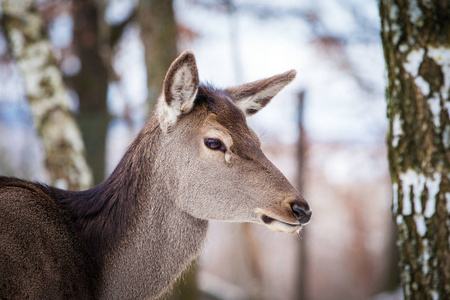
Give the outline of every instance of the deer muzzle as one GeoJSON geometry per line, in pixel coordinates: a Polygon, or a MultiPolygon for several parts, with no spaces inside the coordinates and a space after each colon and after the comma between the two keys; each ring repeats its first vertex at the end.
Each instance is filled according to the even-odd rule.
{"type": "Polygon", "coordinates": [[[275,231],[291,233],[299,232],[305,224],[306,225],[310,220],[312,215],[312,211],[309,207],[304,201],[295,200],[290,202],[285,202],[281,211],[274,211],[273,208],[267,209],[258,209],[257,211],[263,224],[275,231]]]}

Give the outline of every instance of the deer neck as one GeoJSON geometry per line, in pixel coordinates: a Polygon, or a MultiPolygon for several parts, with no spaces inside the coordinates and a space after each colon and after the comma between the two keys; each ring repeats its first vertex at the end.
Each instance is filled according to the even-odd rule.
{"type": "Polygon", "coordinates": [[[68,202],[79,207],[71,209],[78,224],[83,230],[84,240],[93,255],[99,263],[102,286],[99,290],[103,299],[115,298],[118,294],[122,299],[141,298],[154,298],[162,292],[175,280],[191,261],[197,257],[206,235],[208,222],[195,218],[176,207],[170,196],[166,180],[162,177],[166,175],[157,162],[161,135],[160,129],[155,121],[151,121],[138,135],[112,174],[105,182],[90,190],[77,193],[77,198],[83,200],[68,202]],[[86,209],[75,203],[83,203],[86,209]]]}
{"type": "Polygon", "coordinates": [[[154,194],[142,208],[142,214],[133,230],[126,237],[116,250],[112,252],[105,260],[103,271],[103,277],[102,298],[110,299],[119,293],[123,299],[141,299],[154,298],[161,294],[176,279],[192,260],[197,257],[206,235],[208,222],[195,218],[168,204],[160,205],[160,201],[168,201],[163,197],[154,194]]]}

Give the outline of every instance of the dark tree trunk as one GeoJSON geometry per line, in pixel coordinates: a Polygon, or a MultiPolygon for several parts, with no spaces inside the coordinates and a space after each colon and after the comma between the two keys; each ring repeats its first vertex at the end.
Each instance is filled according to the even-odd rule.
{"type": "Polygon", "coordinates": [[[397,242],[400,259],[399,266],[405,299],[450,299],[450,212],[450,99],[450,2],[446,0],[424,1],[406,1],[380,0],[381,34],[388,73],[387,104],[387,112],[390,123],[388,137],[390,171],[393,185],[393,211],[398,228],[398,237],[397,242]]]}
{"type": "Polygon", "coordinates": [[[141,36],[145,51],[145,57],[147,72],[148,100],[149,110],[152,111],[155,105],[157,97],[159,96],[165,75],[170,65],[177,56],[177,31],[172,4],[172,0],[162,0],[158,1],[152,0],[140,0],[138,10],[138,18],[141,30],[141,36]]]}
{"type": "Polygon", "coordinates": [[[87,152],[87,160],[93,171],[95,185],[102,182],[105,174],[105,153],[107,129],[110,117],[107,110],[108,67],[109,61],[106,62],[101,55],[102,47],[99,36],[99,26],[102,16],[101,12],[95,1],[89,0],[74,0],[74,45],[81,62],[81,68],[79,73],[75,77],[73,81],[74,86],[79,98],[79,110],[78,121],[84,140],[87,152]]]}
{"type": "MultiPolygon", "coordinates": [[[[296,187],[299,191],[303,191],[304,185],[306,138],[306,133],[304,127],[304,108],[306,91],[302,90],[298,95],[298,128],[300,136],[297,142],[297,182],[296,187]]],[[[296,300],[303,300],[308,299],[308,293],[307,289],[308,285],[308,260],[307,237],[307,232],[306,230],[301,233],[302,239],[301,243],[299,246],[299,255],[300,259],[297,274],[298,280],[296,300]]]]}

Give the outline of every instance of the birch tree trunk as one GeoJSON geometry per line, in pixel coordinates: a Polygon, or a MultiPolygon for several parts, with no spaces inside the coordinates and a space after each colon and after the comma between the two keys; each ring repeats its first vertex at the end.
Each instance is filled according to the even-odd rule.
{"type": "Polygon", "coordinates": [[[51,45],[46,36],[42,19],[36,10],[33,0],[1,0],[3,13],[2,20],[2,26],[6,35],[12,55],[16,61],[21,72],[27,97],[29,101],[34,123],[43,144],[45,156],[45,164],[49,174],[51,184],[60,187],[76,190],[90,188],[92,181],[92,176],[85,159],[84,152],[84,147],[79,130],[70,111],[70,102],[64,86],[62,76],[53,56],[51,45]]]}
{"type": "Polygon", "coordinates": [[[393,189],[393,210],[399,233],[397,241],[400,259],[399,265],[405,299],[450,299],[450,122],[450,4],[449,0],[415,1],[378,0],[381,19],[381,35],[388,74],[387,101],[387,112],[390,123],[388,137],[389,160],[393,189]]]}

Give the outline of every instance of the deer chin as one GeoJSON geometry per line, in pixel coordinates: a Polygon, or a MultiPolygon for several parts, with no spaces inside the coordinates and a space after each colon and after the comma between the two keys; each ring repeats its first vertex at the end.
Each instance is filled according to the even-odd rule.
{"type": "Polygon", "coordinates": [[[299,233],[303,227],[302,224],[298,223],[291,223],[287,222],[267,216],[268,215],[261,215],[261,219],[264,224],[265,225],[272,230],[279,232],[284,232],[293,234],[294,233],[299,233]]]}

